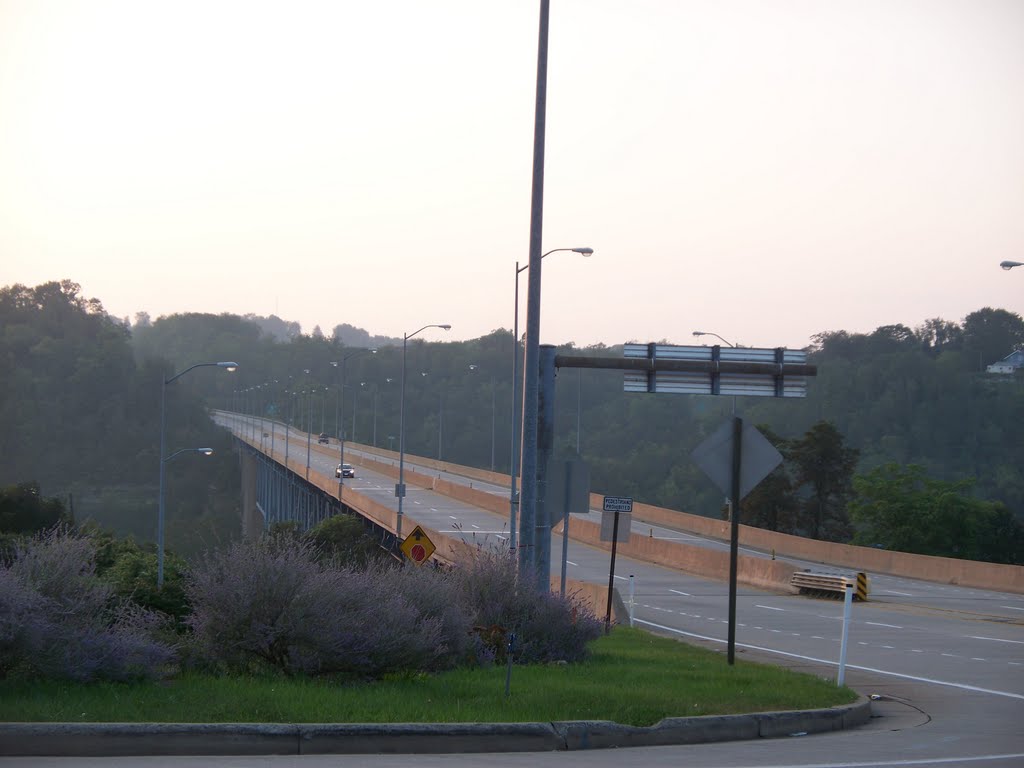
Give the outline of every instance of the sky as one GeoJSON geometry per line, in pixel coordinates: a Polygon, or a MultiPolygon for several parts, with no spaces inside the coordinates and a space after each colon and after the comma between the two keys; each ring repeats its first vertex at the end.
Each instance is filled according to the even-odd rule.
{"type": "MultiPolygon", "coordinates": [[[[451,323],[451,333],[430,329],[423,338],[461,341],[512,327],[516,266],[528,264],[539,0],[220,1],[216,0],[0,0],[0,286],[71,279],[116,317],[197,312],[273,315],[328,333],[341,322],[399,338],[427,324],[451,323]]],[[[1000,270],[1002,259],[1024,261],[1024,1],[1000,0],[551,0],[542,249],[592,247],[593,257],[554,252],[542,264],[541,342],[584,345],[658,341],[691,345],[694,330],[710,331],[740,346],[803,347],[820,331],[869,332],[887,323],[916,326],[933,317],[956,321],[985,305],[1024,313],[1024,268],[1000,270]]],[[[528,273],[520,275],[520,333],[525,327],[528,273]]]]}

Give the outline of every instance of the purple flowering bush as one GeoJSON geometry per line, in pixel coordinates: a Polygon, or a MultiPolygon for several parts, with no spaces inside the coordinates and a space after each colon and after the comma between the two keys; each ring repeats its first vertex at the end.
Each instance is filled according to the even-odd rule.
{"type": "Polygon", "coordinates": [[[114,595],[112,588],[95,575],[95,545],[87,538],[79,537],[60,527],[19,543],[10,557],[0,564],[0,676],[17,675],[81,681],[150,678],[164,674],[176,655],[173,646],[156,638],[164,623],[162,616],[114,595]]]}
{"type": "Polygon", "coordinates": [[[535,579],[518,577],[515,557],[508,553],[479,549],[471,563],[453,571],[461,585],[462,600],[471,612],[476,631],[493,652],[498,661],[505,660],[510,632],[515,634],[513,657],[517,663],[575,662],[586,658],[588,651],[587,644],[601,635],[602,625],[591,611],[572,595],[561,596],[540,588],[535,579]]]}
{"type": "Polygon", "coordinates": [[[291,536],[268,536],[256,542],[238,542],[227,549],[208,553],[188,574],[185,592],[193,612],[188,622],[194,634],[193,652],[196,663],[229,671],[244,672],[276,669],[287,674],[326,675],[343,679],[370,680],[394,674],[447,669],[459,665],[482,665],[503,657],[509,631],[518,635],[514,658],[522,662],[582,659],[586,654],[586,643],[600,635],[600,623],[572,600],[538,592],[532,585],[516,587],[515,565],[507,557],[481,552],[470,567],[446,570],[382,565],[358,571],[324,558],[311,541],[291,536]]]}
{"type": "Polygon", "coordinates": [[[270,536],[256,542],[240,542],[223,551],[209,553],[192,568],[185,588],[194,611],[188,621],[194,633],[196,658],[229,670],[258,670],[269,666],[290,674],[329,675],[352,679],[374,679],[390,673],[409,670],[437,670],[455,665],[466,642],[469,624],[440,585],[434,594],[411,594],[401,586],[415,581],[393,568],[351,569],[321,561],[311,542],[284,536],[270,536]]]}

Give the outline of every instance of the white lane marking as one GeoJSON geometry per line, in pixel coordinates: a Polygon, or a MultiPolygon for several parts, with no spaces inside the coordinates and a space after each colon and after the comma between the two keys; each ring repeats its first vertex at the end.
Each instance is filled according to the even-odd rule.
{"type": "Polygon", "coordinates": [[[627,580],[628,580],[628,578],[623,576],[617,575],[615,575],[614,579],[627,580]]]}
{"type": "Polygon", "coordinates": [[[504,541],[506,540],[506,536],[499,534],[497,534],[497,538],[502,539],[500,540],[504,541]]]}
{"type": "Polygon", "coordinates": [[[578,566],[579,565],[575,562],[566,560],[567,564],[570,565],[574,566],[578,566]]]}
{"type": "Polygon", "coordinates": [[[753,607],[756,607],[770,610],[781,611],[785,611],[786,609],[775,607],[757,604],[753,607]]]}
{"type": "Polygon", "coordinates": [[[474,529],[478,529],[478,531],[480,527],[478,525],[472,524],[471,525],[474,529]]]}
{"type": "Polygon", "coordinates": [[[449,518],[454,520],[458,519],[457,516],[451,515],[449,515],[449,518]]]}
{"type": "Polygon", "coordinates": [[[421,503],[420,501],[414,500],[414,504],[420,505],[421,503]]]}
{"type": "Polygon", "coordinates": [[[956,658],[958,657],[953,654],[945,652],[941,654],[944,657],[956,658]]]}
{"type": "Polygon", "coordinates": [[[882,645],[881,647],[885,649],[893,649],[894,647],[890,645],[882,645]]]}
{"type": "Polygon", "coordinates": [[[430,511],[434,512],[438,512],[438,510],[436,508],[430,507],[430,511]]]}
{"type": "Polygon", "coordinates": [[[884,592],[891,594],[905,596],[914,596],[910,593],[902,592],[898,591],[890,590],[881,590],[884,592]]]}
{"type": "Polygon", "coordinates": [[[820,636],[812,636],[812,639],[824,640],[824,638],[820,636]]]}
{"type": "Polygon", "coordinates": [[[685,596],[693,596],[689,593],[673,589],[669,589],[670,592],[680,595],[685,596]]]}
{"type": "Polygon", "coordinates": [[[982,661],[982,662],[986,661],[986,659],[977,657],[971,657],[971,660],[978,661],[982,661]]]}
{"type": "Polygon", "coordinates": [[[1012,610],[1017,610],[1024,611],[1024,607],[1006,606],[1001,606],[1001,607],[1012,610]]]}
{"type": "MultiPolygon", "coordinates": [[[[847,668],[909,680],[946,686],[964,690],[1001,696],[1015,699],[1024,700],[1024,694],[1020,694],[983,688],[971,685],[911,675],[856,665],[846,664],[847,668]]],[[[838,666],[838,662],[744,643],[734,643],[738,646],[833,666],[838,666]]],[[[644,624],[666,631],[699,639],[726,644],[728,640],[696,634],[635,618],[635,623],[644,624]]],[[[809,765],[801,768],[810,768],[809,765]]]]}
{"type": "Polygon", "coordinates": [[[903,629],[903,627],[901,626],[877,622],[866,621],[865,624],[875,626],[885,627],[890,628],[903,629]]]}
{"type": "Polygon", "coordinates": [[[980,636],[968,636],[969,639],[974,639],[985,640],[1008,643],[1020,644],[1024,644],[1024,641],[1012,640],[980,636]]]}
{"type": "Polygon", "coordinates": [[[911,652],[918,653],[923,653],[923,650],[917,649],[911,649],[911,652]]]}
{"type": "Polygon", "coordinates": [[[867,762],[842,762],[787,764],[760,764],[756,766],[736,766],[736,768],[901,768],[909,766],[929,766],[987,761],[994,761],[1013,760],[1024,757],[1024,753],[977,755],[962,757],[936,758],[901,760],[886,760],[867,762]]]}

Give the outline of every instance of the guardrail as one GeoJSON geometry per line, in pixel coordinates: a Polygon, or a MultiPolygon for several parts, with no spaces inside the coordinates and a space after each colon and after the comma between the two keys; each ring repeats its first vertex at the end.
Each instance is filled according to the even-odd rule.
{"type": "Polygon", "coordinates": [[[855,576],[840,574],[823,573],[806,570],[793,573],[791,583],[802,594],[839,599],[844,597],[848,584],[854,588],[853,600],[868,601],[868,581],[867,574],[863,572],[857,572],[855,576]]]}

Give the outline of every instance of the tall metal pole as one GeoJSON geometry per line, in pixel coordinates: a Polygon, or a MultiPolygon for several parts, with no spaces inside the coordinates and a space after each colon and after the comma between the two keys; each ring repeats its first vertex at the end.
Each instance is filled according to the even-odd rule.
{"type": "Polygon", "coordinates": [[[442,449],[443,427],[443,390],[439,394],[438,430],[438,461],[442,461],[442,449]]]}
{"type": "Polygon", "coordinates": [[[165,403],[167,380],[162,375],[161,399],[160,446],[159,498],[158,509],[157,547],[158,551],[157,584],[158,590],[162,588],[164,573],[164,538],[165,516],[165,466],[166,462],[165,439],[165,403]]]}
{"type": "Polygon", "coordinates": [[[313,391],[312,388],[308,394],[307,403],[308,403],[307,412],[307,421],[306,425],[307,431],[307,454],[306,473],[305,475],[307,482],[310,474],[311,454],[311,440],[312,418],[312,407],[313,391]]]}
{"type": "Polygon", "coordinates": [[[402,538],[403,500],[405,494],[404,477],[404,452],[405,442],[404,417],[407,347],[407,340],[428,328],[439,328],[445,330],[450,330],[451,326],[447,324],[432,324],[424,326],[411,334],[403,334],[403,341],[400,410],[400,418],[399,441],[400,448],[398,484],[396,486],[395,493],[398,498],[398,506],[396,520],[396,537],[400,542],[402,538]]]}
{"type": "Polygon", "coordinates": [[[491,458],[490,469],[493,473],[495,470],[495,440],[496,434],[495,427],[496,401],[495,378],[492,374],[491,381],[492,407],[491,440],[491,458]]]}
{"type": "Polygon", "coordinates": [[[404,477],[404,453],[405,441],[404,419],[407,345],[408,335],[403,336],[402,366],[400,394],[400,414],[399,443],[400,449],[398,482],[395,492],[398,497],[398,504],[396,522],[396,537],[400,543],[402,539],[403,498],[405,494],[404,477]]]}
{"type": "Polygon", "coordinates": [[[728,611],[729,615],[727,653],[728,665],[734,664],[735,658],[735,635],[736,617],[739,523],[740,479],[742,456],[742,440],[743,422],[741,418],[733,416],[733,443],[731,493],[732,500],[730,550],[729,591],[728,611]]]}
{"type": "MultiPolygon", "coordinates": [[[[157,535],[158,560],[157,573],[157,589],[162,589],[164,573],[164,544],[165,510],[165,464],[167,459],[165,444],[166,422],[166,389],[168,384],[173,382],[196,368],[203,367],[218,367],[225,368],[230,372],[236,370],[239,365],[235,362],[222,361],[195,364],[169,378],[162,377],[161,398],[160,433],[160,460],[157,535]]],[[[242,427],[243,435],[245,426],[243,421],[242,427]]]]}
{"type": "Polygon", "coordinates": [[[529,269],[526,343],[523,376],[522,448],[520,510],[520,574],[528,571],[535,558],[534,528],[538,494],[537,479],[538,400],[539,396],[539,336],[542,268],[543,182],[545,140],[547,60],[548,52],[549,0],[541,0],[540,9],[534,139],[529,257],[529,269]]]}
{"type": "Polygon", "coordinates": [[[576,448],[577,455],[581,455],[581,413],[582,391],[582,369],[578,369],[577,421],[576,448]]]}
{"type": "MultiPolygon", "coordinates": [[[[519,468],[520,422],[517,417],[519,402],[517,395],[518,389],[518,368],[519,348],[518,315],[519,299],[518,284],[519,274],[529,266],[527,264],[520,268],[518,260],[515,267],[514,316],[513,345],[512,350],[512,413],[510,467],[510,551],[518,554],[517,543],[517,515],[519,504],[519,497],[517,491],[517,476],[519,468]]],[[[520,565],[522,560],[520,555],[520,565]]]]}

